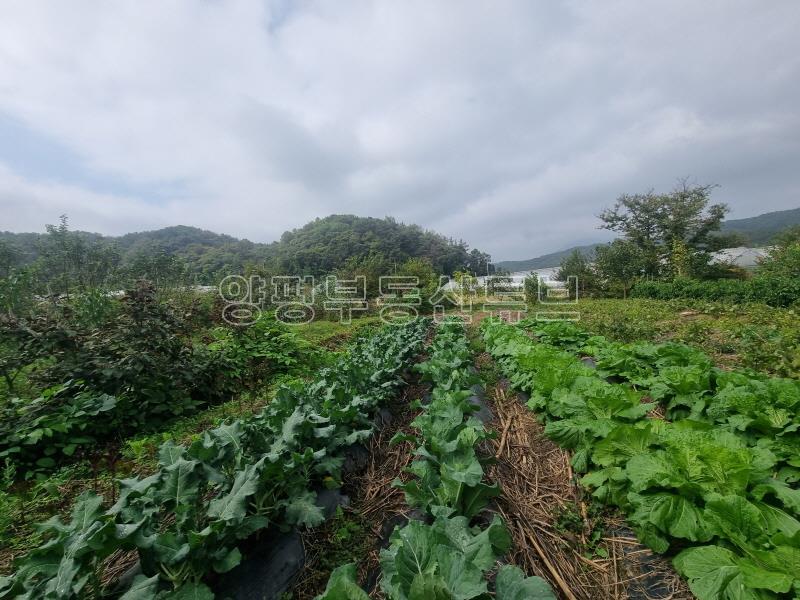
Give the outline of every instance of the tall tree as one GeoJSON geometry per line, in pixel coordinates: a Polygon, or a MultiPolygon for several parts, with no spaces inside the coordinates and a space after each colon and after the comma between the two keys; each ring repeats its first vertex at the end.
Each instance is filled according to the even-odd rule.
{"type": "Polygon", "coordinates": [[[618,239],[607,245],[595,248],[595,258],[594,269],[598,278],[602,283],[604,288],[608,288],[612,291],[616,288],[618,293],[620,289],[624,298],[626,298],[635,281],[645,273],[645,262],[642,250],[633,242],[618,239]]]}
{"type": "Polygon", "coordinates": [[[577,249],[576,249],[561,261],[560,267],[556,275],[558,280],[563,281],[568,281],[570,286],[570,292],[574,294],[575,280],[569,280],[570,277],[577,278],[577,283],[578,289],[582,296],[594,289],[595,279],[595,275],[589,258],[577,249]]]}
{"type": "Polygon", "coordinates": [[[38,271],[49,294],[69,294],[75,291],[84,291],[108,282],[114,276],[119,263],[119,254],[115,246],[104,243],[96,236],[80,232],[70,231],[67,216],[62,214],[59,225],[46,225],[47,235],[41,239],[38,260],[38,271]]]}
{"type": "Polygon", "coordinates": [[[684,181],[670,193],[660,194],[650,191],[644,194],[624,195],[620,196],[613,207],[601,212],[602,228],[621,233],[625,240],[633,243],[641,250],[644,263],[645,274],[655,276],[663,275],[673,270],[671,258],[674,248],[684,246],[690,255],[707,252],[712,242],[711,235],[720,229],[722,220],[729,209],[723,203],[711,204],[711,193],[715,185],[691,185],[684,181]]]}

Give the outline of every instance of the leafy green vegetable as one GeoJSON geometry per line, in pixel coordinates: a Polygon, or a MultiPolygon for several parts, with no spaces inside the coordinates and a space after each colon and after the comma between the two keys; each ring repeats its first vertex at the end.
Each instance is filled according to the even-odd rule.
{"type": "Polygon", "coordinates": [[[496,556],[507,552],[511,539],[497,517],[488,528],[482,531],[470,529],[466,517],[449,517],[439,516],[432,525],[426,525],[418,521],[412,521],[402,529],[396,529],[391,538],[390,547],[381,553],[381,563],[383,574],[381,585],[388,597],[399,600],[410,599],[425,589],[445,597],[463,600],[481,597],[488,590],[482,574],[493,566],[496,556]]]}
{"type": "Polygon", "coordinates": [[[323,369],[317,381],[303,387],[284,387],[262,413],[245,422],[228,423],[206,432],[188,448],[168,441],[160,447],[158,472],[146,478],[120,480],[120,500],[104,513],[100,496],[84,495],[73,508],[73,519],[68,526],[53,518],[41,527],[49,541],[19,562],[14,577],[0,581],[0,598],[26,593],[31,597],[76,598],[101,593],[98,570],[101,560],[117,549],[137,549],[145,578],[133,581],[128,597],[185,598],[209,598],[214,597],[201,580],[209,570],[226,573],[240,562],[239,541],[273,523],[285,527],[296,525],[312,527],[322,522],[323,515],[310,488],[312,481],[339,474],[341,449],[371,433],[370,414],[402,383],[397,374],[409,365],[424,336],[430,321],[420,320],[397,326],[392,326],[358,340],[333,368],[323,369]],[[166,582],[173,591],[158,590],[166,582]]]}
{"type": "Polygon", "coordinates": [[[495,597],[499,600],[555,600],[556,596],[547,582],[539,577],[526,577],[520,569],[512,565],[503,565],[499,571],[496,580],[496,593],[495,597]]]}
{"type": "MultiPolygon", "coordinates": [[[[395,485],[403,489],[408,503],[425,508],[434,519],[431,525],[416,520],[393,532],[389,548],[381,552],[382,579],[381,586],[386,597],[392,600],[487,600],[491,598],[484,576],[494,565],[497,558],[507,552],[511,543],[510,535],[496,515],[486,529],[470,528],[470,519],[482,510],[490,498],[500,493],[497,486],[484,484],[481,460],[475,450],[476,445],[489,436],[480,422],[469,416],[475,408],[466,401],[470,394],[467,389],[476,379],[468,368],[470,356],[461,324],[445,321],[433,342],[429,359],[417,369],[434,384],[430,403],[413,422],[416,435],[397,434],[391,443],[411,442],[417,444],[415,453],[418,457],[406,471],[413,477],[407,481],[396,480],[395,485]]],[[[555,598],[546,582],[538,578],[525,578],[522,572],[512,567],[503,567],[498,577],[496,598],[511,600],[555,598]]],[[[355,585],[355,568],[351,565],[336,570],[329,581],[327,592],[317,600],[361,599],[363,592],[355,585]]]]}
{"type": "Polygon", "coordinates": [[[531,393],[530,407],[543,415],[548,436],[572,451],[575,470],[588,471],[581,481],[599,499],[622,507],[640,539],[659,553],[684,546],[673,562],[699,599],[775,598],[777,594],[800,592],[800,493],[795,486],[800,478],[800,442],[798,416],[799,382],[740,372],[725,372],[714,369],[706,355],[681,344],[619,344],[577,333],[575,328],[548,328],[537,344],[516,327],[485,319],[482,326],[487,346],[513,384],[531,393]],[[578,339],[585,339],[583,350],[591,350],[601,368],[587,372],[577,358],[558,350],[563,347],[574,348],[578,339]],[[639,402],[639,386],[653,399],[665,404],[668,420],[650,418],[652,405],[639,402]],[[610,376],[617,378],[612,384],[602,378],[610,376]]]}
{"type": "Polygon", "coordinates": [[[321,595],[317,596],[314,600],[369,600],[369,596],[359,587],[356,581],[356,568],[355,564],[351,563],[337,568],[331,573],[325,592],[321,595]]]}

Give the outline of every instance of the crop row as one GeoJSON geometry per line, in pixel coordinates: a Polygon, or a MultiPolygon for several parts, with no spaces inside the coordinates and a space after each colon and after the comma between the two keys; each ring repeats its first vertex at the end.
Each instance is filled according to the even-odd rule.
{"type": "Polygon", "coordinates": [[[316,526],[325,519],[312,489],[322,481],[336,486],[343,461],[341,449],[368,437],[372,430],[371,413],[403,383],[399,376],[419,350],[430,322],[420,319],[401,325],[389,326],[368,337],[360,338],[332,367],[321,370],[317,379],[309,383],[281,387],[273,401],[257,416],[220,425],[187,447],[168,442],[160,447],[158,471],[147,477],[120,480],[120,499],[106,511],[101,497],[92,493],[83,494],[72,510],[72,520],[65,525],[55,516],[41,526],[48,540],[17,563],[14,576],[0,579],[0,598],[76,598],[99,597],[111,593],[100,584],[103,561],[117,550],[137,550],[142,572],[121,596],[125,600],[160,598],[213,598],[213,594],[202,580],[209,571],[227,572],[242,560],[238,545],[244,539],[267,527],[316,526]]]}
{"type": "MultiPolygon", "coordinates": [[[[697,420],[691,410],[683,415],[675,402],[672,421],[658,417],[659,404],[646,402],[645,393],[634,386],[606,381],[609,370],[591,368],[571,353],[547,343],[536,343],[521,328],[486,320],[482,328],[488,348],[515,387],[530,394],[529,406],[544,418],[546,435],[573,452],[573,465],[597,499],[622,508],[641,540],[659,553],[672,553],[675,569],[688,579],[691,590],[701,600],[787,598],[800,598],[800,495],[785,471],[797,457],[787,459],[772,451],[768,441],[754,444],[734,427],[725,427],[715,419],[697,420]]],[[[597,339],[568,340],[575,332],[560,337],[553,329],[540,331],[540,339],[571,349],[590,344],[597,339]]],[[[671,359],[663,353],[661,367],[667,368],[671,359]]],[[[785,437],[793,438],[797,432],[782,430],[785,437]]],[[[656,384],[644,388],[651,393],[656,384]]]]}
{"type": "Polygon", "coordinates": [[[671,421],[686,419],[708,423],[742,437],[755,451],[771,453],[776,459],[776,478],[790,485],[797,484],[800,478],[800,380],[772,377],[747,370],[724,370],[714,367],[710,358],[703,352],[684,344],[671,342],[663,343],[640,342],[626,344],[612,341],[600,336],[593,336],[568,321],[534,325],[530,329],[540,341],[565,350],[593,357],[600,375],[626,382],[663,406],[666,418],[671,421]]]}
{"type": "MultiPolygon", "coordinates": [[[[473,414],[479,407],[469,400],[473,395],[472,386],[480,382],[471,365],[471,356],[462,323],[455,321],[442,324],[431,346],[430,359],[416,366],[425,379],[433,384],[430,400],[425,406],[418,404],[422,411],[411,424],[415,431],[413,435],[398,433],[391,443],[410,442],[415,445],[415,459],[407,469],[409,481],[396,480],[394,485],[404,490],[407,504],[423,513],[423,520],[413,520],[392,533],[389,547],[381,552],[382,589],[387,598],[394,600],[462,600],[491,598],[485,576],[494,566],[497,559],[508,551],[512,540],[498,515],[482,527],[470,525],[492,498],[499,494],[499,487],[484,482],[483,460],[476,451],[477,445],[492,435],[473,414]]],[[[503,565],[497,573],[494,597],[501,600],[530,600],[555,598],[545,580],[537,577],[526,577],[518,567],[503,565]]],[[[350,564],[339,568],[332,574],[326,592],[316,600],[367,600],[368,596],[355,582],[355,565],[350,564]]]]}

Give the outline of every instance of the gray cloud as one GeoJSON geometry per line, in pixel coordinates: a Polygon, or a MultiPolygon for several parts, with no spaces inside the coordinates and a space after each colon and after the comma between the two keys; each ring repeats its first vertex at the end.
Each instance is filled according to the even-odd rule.
{"type": "Polygon", "coordinates": [[[680,176],[721,184],[714,197],[730,204],[736,217],[800,205],[800,40],[800,13],[794,0],[645,3],[628,0],[593,2],[300,2],[272,1],[141,3],[38,3],[21,0],[4,4],[0,28],[0,116],[22,124],[0,146],[0,203],[3,229],[37,230],[66,211],[76,227],[113,233],[184,223],[266,242],[316,216],[346,212],[374,216],[392,215],[461,238],[501,259],[528,257],[575,243],[606,239],[594,216],[620,193],[670,188],[680,176]],[[72,156],[61,164],[40,160],[26,168],[13,153],[26,131],[72,156]]]}

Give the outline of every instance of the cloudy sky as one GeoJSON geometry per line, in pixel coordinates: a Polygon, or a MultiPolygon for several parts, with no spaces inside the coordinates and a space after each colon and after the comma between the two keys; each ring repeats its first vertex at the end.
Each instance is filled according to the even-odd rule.
{"type": "Polygon", "coordinates": [[[800,4],[795,0],[531,1],[361,1],[167,0],[162,2],[5,0],[0,7],[0,230],[38,231],[67,212],[73,227],[112,235],[182,223],[265,242],[315,217],[335,213],[397,217],[463,239],[500,259],[526,258],[571,245],[604,239],[595,215],[623,192],[670,189],[679,177],[719,185],[714,200],[730,203],[733,218],[800,206],[800,4]]]}

